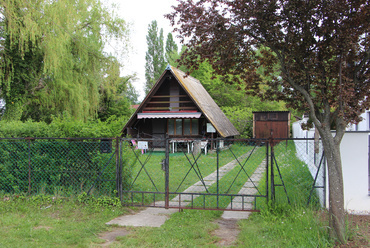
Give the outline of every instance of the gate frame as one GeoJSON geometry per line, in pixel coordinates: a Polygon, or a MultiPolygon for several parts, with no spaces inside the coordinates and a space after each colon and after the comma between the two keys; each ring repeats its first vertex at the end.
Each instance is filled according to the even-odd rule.
{"type": "MultiPolygon", "coordinates": [[[[219,139],[221,138],[214,139],[210,139],[212,142],[220,140],[238,142],[248,142],[252,141],[256,143],[256,146],[264,142],[266,150],[265,157],[266,164],[265,169],[266,176],[264,176],[266,181],[265,195],[224,194],[220,194],[219,189],[219,146],[216,147],[217,158],[216,167],[217,179],[216,177],[217,189],[217,194],[203,193],[187,193],[185,194],[202,195],[216,195],[217,199],[217,208],[199,208],[182,206],[180,201],[178,206],[170,206],[170,194],[179,194],[181,199],[182,192],[170,192],[169,187],[169,163],[170,145],[169,145],[171,138],[167,137],[164,139],[165,145],[165,158],[163,162],[165,173],[164,184],[165,182],[165,188],[164,192],[154,192],[134,191],[128,190],[127,193],[136,194],[134,193],[149,194],[154,194],[154,200],[156,194],[165,194],[165,201],[164,206],[155,204],[149,205],[134,205],[124,204],[123,199],[123,195],[122,170],[123,169],[122,156],[123,142],[131,142],[131,140],[142,141],[153,141],[153,139],[147,138],[123,138],[121,137],[117,143],[119,142],[119,153],[116,164],[117,168],[117,195],[123,205],[134,206],[157,207],[161,207],[167,209],[171,208],[182,209],[195,209],[210,210],[233,211],[241,211],[260,212],[256,208],[256,200],[251,209],[245,209],[244,204],[242,209],[235,209],[219,208],[219,197],[224,196],[233,198],[241,196],[244,203],[244,197],[254,197],[255,200],[258,198],[262,197],[266,198],[267,204],[270,200],[269,197],[270,193],[269,180],[269,144],[268,140],[263,139],[219,139]]],[[[191,140],[202,140],[200,139],[188,139],[191,140]]],[[[239,161],[238,162],[239,166],[242,166],[239,161]]]]}

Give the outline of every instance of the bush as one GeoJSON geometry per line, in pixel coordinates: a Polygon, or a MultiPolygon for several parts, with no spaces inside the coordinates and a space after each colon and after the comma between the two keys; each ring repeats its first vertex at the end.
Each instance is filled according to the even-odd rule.
{"type": "Polygon", "coordinates": [[[50,124],[46,124],[45,122],[35,122],[30,120],[25,122],[17,121],[2,121],[0,127],[0,137],[12,138],[11,137],[17,138],[28,137],[58,137],[56,138],[65,137],[87,137],[91,138],[106,137],[113,137],[120,136],[124,123],[128,120],[127,117],[123,117],[117,118],[116,116],[112,116],[104,122],[97,120],[93,120],[85,122],[74,119],[67,115],[65,118],[54,118],[50,124]]]}

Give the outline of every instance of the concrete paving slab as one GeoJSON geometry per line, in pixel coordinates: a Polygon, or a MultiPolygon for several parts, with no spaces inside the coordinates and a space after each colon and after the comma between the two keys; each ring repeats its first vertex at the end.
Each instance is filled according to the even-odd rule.
{"type": "Polygon", "coordinates": [[[258,185],[258,182],[254,182],[248,181],[243,185],[243,188],[256,188],[254,187],[258,185]]]}
{"type": "Polygon", "coordinates": [[[209,187],[199,186],[193,186],[195,185],[191,186],[184,191],[184,192],[189,193],[194,193],[203,192],[207,190],[205,189],[209,187]]]}
{"type": "Polygon", "coordinates": [[[148,208],[144,210],[143,210],[136,214],[131,215],[127,215],[121,216],[110,221],[105,224],[109,225],[129,226],[140,227],[159,227],[164,224],[171,214],[176,212],[179,210],[175,209],[152,208],[148,208]]]}
{"type": "Polygon", "coordinates": [[[238,193],[238,194],[245,195],[253,195],[257,194],[258,190],[255,188],[242,188],[238,193]]]}
{"type": "Polygon", "coordinates": [[[202,182],[200,181],[199,181],[193,185],[196,186],[203,186],[203,183],[205,184],[204,185],[209,186],[213,184],[215,182],[212,180],[205,180],[202,182]]]}
{"type": "Polygon", "coordinates": [[[233,204],[236,203],[250,203],[254,201],[255,197],[236,197],[232,200],[233,204]]]}
{"type": "Polygon", "coordinates": [[[248,218],[251,213],[252,212],[242,211],[224,211],[223,216],[222,214],[221,218],[226,219],[248,219],[248,218]]]}
{"type": "Polygon", "coordinates": [[[231,209],[231,205],[230,203],[226,209],[229,210],[238,210],[240,211],[236,211],[236,212],[240,212],[241,209],[243,212],[243,210],[247,211],[248,210],[252,210],[254,209],[254,205],[251,203],[233,203],[232,207],[231,209]]]}
{"type": "Polygon", "coordinates": [[[213,173],[204,178],[204,180],[210,181],[214,181],[214,183],[217,179],[217,174],[215,173],[213,173]]]}

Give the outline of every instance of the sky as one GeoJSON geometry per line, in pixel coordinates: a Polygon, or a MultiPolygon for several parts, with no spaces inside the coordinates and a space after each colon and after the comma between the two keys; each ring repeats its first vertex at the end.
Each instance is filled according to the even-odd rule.
{"type": "MultiPolygon", "coordinates": [[[[145,54],[147,50],[146,37],[148,30],[148,25],[154,20],[156,20],[158,24],[158,29],[163,28],[164,38],[166,39],[168,33],[173,31],[169,20],[164,18],[164,15],[172,12],[171,6],[177,5],[177,0],[171,0],[110,0],[110,2],[116,4],[118,8],[114,9],[116,14],[130,24],[130,44],[131,46],[128,51],[121,60],[123,66],[121,69],[121,76],[123,76],[136,73],[138,80],[133,83],[140,95],[140,101],[145,97],[144,93],[145,77],[145,54]]],[[[118,44],[110,44],[111,48],[117,51],[121,49],[114,49],[118,44]]],[[[175,37],[177,35],[173,33],[175,41],[179,44],[175,37]]]]}

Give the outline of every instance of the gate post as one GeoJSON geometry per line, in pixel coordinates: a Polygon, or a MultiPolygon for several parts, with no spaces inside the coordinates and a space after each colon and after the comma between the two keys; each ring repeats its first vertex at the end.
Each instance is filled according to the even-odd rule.
{"type": "Polygon", "coordinates": [[[275,190],[274,173],[274,146],[272,138],[270,140],[271,155],[270,153],[271,169],[271,197],[272,201],[275,201],[275,190]]]}
{"type": "Polygon", "coordinates": [[[165,209],[168,209],[169,207],[169,147],[169,141],[168,137],[166,137],[165,142],[165,209]]]}
{"type": "Polygon", "coordinates": [[[267,206],[270,200],[270,196],[269,193],[270,191],[269,186],[270,188],[269,182],[270,178],[269,177],[269,143],[267,140],[266,145],[266,200],[267,206]]]}
{"type": "MultiPolygon", "coordinates": [[[[217,189],[217,210],[219,207],[219,146],[220,142],[221,141],[217,142],[216,148],[217,158],[217,173],[216,177],[217,189]]],[[[223,141],[224,143],[224,140],[223,141]]]]}

